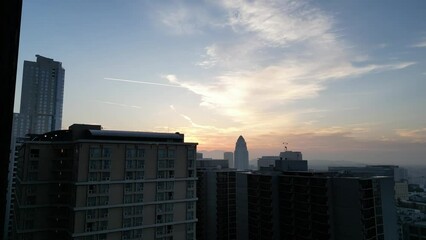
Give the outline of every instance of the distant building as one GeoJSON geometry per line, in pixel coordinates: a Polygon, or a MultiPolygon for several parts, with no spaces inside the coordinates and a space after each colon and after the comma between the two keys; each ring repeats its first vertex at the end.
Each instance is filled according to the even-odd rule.
{"type": "Polygon", "coordinates": [[[199,152],[197,152],[196,155],[196,159],[203,159],[203,153],[199,152]]]}
{"type": "Polygon", "coordinates": [[[271,168],[275,167],[275,161],[280,160],[280,157],[278,156],[262,156],[262,157],[258,159],[257,164],[258,162],[258,167],[259,169],[264,168],[271,168]]]}
{"type": "Polygon", "coordinates": [[[220,169],[227,169],[228,167],[228,160],[224,159],[216,159],[208,158],[204,158],[202,159],[197,159],[196,161],[196,165],[197,169],[203,169],[203,170],[207,169],[211,169],[215,170],[220,169]]]}
{"type": "Polygon", "coordinates": [[[398,200],[407,200],[409,199],[408,184],[407,182],[395,182],[395,199],[398,200]]]}
{"type": "Polygon", "coordinates": [[[396,182],[407,180],[407,178],[406,169],[400,167],[395,165],[367,165],[363,167],[329,167],[328,170],[334,172],[339,172],[343,173],[344,172],[352,174],[356,174],[358,176],[387,176],[392,177],[395,181],[396,182]]]}
{"type": "Polygon", "coordinates": [[[224,159],[228,160],[228,164],[229,168],[234,168],[234,153],[232,152],[224,152],[224,159]]]}
{"type": "Polygon", "coordinates": [[[306,160],[302,160],[302,153],[300,152],[286,151],[285,152],[281,152],[279,156],[264,156],[258,159],[258,166],[259,170],[266,169],[271,169],[276,168],[277,170],[284,171],[307,171],[308,169],[307,162],[306,160]]]}
{"type": "Polygon", "coordinates": [[[234,167],[239,170],[245,170],[249,169],[249,155],[246,142],[245,141],[243,137],[244,136],[239,136],[238,140],[237,140],[235,149],[234,154],[234,159],[235,159],[234,163],[234,167]]]}
{"type": "Polygon", "coordinates": [[[363,167],[328,167],[329,171],[334,172],[348,174],[359,177],[387,176],[392,178],[395,183],[394,195],[395,199],[406,200],[408,196],[407,170],[398,166],[394,165],[367,165],[363,167]]]}
{"type": "Polygon", "coordinates": [[[426,240],[426,222],[424,221],[420,222],[411,223],[407,224],[404,224],[403,233],[403,240],[426,240]]]}
{"type": "Polygon", "coordinates": [[[101,130],[100,125],[73,125],[67,130],[54,131],[35,136],[31,140],[25,141],[19,152],[16,209],[14,231],[14,239],[98,239],[195,239],[196,229],[196,170],[195,165],[196,143],[185,143],[183,134],[116,131],[101,130]]]}
{"type": "Polygon", "coordinates": [[[22,137],[29,133],[32,134],[40,134],[61,129],[64,92],[64,79],[65,71],[60,62],[36,54],[37,59],[36,62],[24,61],[20,110],[20,114],[15,114],[14,135],[17,138],[22,137]]]}

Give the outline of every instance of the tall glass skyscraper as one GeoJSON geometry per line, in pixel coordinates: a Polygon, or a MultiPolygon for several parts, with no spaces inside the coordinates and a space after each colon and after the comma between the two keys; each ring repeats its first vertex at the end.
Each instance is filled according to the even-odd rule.
{"type": "Polygon", "coordinates": [[[248,153],[247,146],[247,145],[243,137],[244,136],[239,136],[238,140],[237,140],[235,149],[234,153],[234,157],[235,161],[234,167],[239,170],[245,170],[249,169],[248,153]]]}
{"type": "Polygon", "coordinates": [[[60,62],[36,54],[37,59],[36,62],[26,61],[24,63],[22,87],[21,98],[20,113],[14,115],[15,126],[14,127],[14,136],[18,138],[24,136],[29,133],[36,134],[40,134],[51,131],[61,129],[64,89],[64,79],[65,71],[60,62]]]}

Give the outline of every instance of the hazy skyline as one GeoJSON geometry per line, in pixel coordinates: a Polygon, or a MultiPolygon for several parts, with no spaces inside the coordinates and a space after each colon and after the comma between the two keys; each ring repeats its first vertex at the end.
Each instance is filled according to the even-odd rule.
{"type": "Polygon", "coordinates": [[[214,1],[64,1],[25,1],[23,6],[15,112],[19,110],[23,60],[35,61],[35,53],[61,62],[66,70],[63,121],[63,129],[74,123],[94,123],[103,125],[105,129],[117,129],[141,131],[182,132],[188,141],[199,142],[198,149],[202,151],[232,151],[238,136],[243,135],[246,140],[251,159],[266,155],[276,155],[283,150],[282,142],[288,142],[288,149],[302,151],[306,159],[348,160],[369,163],[417,164],[425,162],[426,150],[426,2],[421,0],[413,1],[285,1],[281,0],[251,1],[228,0],[214,1]]]}

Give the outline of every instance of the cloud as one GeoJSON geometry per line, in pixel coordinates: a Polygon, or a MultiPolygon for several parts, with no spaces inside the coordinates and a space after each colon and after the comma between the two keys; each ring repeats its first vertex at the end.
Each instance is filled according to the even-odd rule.
{"type": "MultiPolygon", "coordinates": [[[[173,1],[161,6],[161,11],[156,11],[155,19],[160,21],[163,26],[165,26],[169,33],[175,35],[190,35],[199,34],[203,33],[206,27],[213,28],[222,26],[224,23],[219,22],[216,18],[210,14],[211,13],[199,4],[201,3],[194,2],[191,4],[185,1],[173,1]]],[[[208,4],[205,1],[204,4],[208,4]]]]}
{"type": "Polygon", "coordinates": [[[418,129],[397,129],[396,132],[399,136],[410,140],[413,142],[426,143],[426,128],[422,128],[418,129]]]}
{"type": "Polygon", "coordinates": [[[412,45],[412,47],[422,48],[426,47],[426,38],[412,45]]]}
{"type": "Polygon", "coordinates": [[[237,31],[242,31],[255,33],[260,38],[270,44],[285,45],[294,42],[313,39],[320,42],[324,43],[335,40],[335,35],[331,33],[333,23],[331,18],[318,9],[311,6],[305,1],[255,1],[233,0],[225,0],[221,2],[228,10],[230,16],[229,21],[231,26],[237,31]]]}
{"type": "Polygon", "coordinates": [[[233,121],[249,123],[247,119],[266,121],[270,120],[260,118],[264,113],[294,101],[318,97],[331,81],[339,80],[375,72],[402,69],[414,64],[414,62],[400,62],[384,64],[364,64],[362,60],[365,55],[352,52],[350,45],[341,40],[336,33],[333,18],[319,9],[312,6],[306,1],[260,1],[224,0],[221,5],[228,14],[227,26],[231,28],[232,37],[227,41],[216,42],[206,47],[206,51],[198,65],[204,68],[216,68],[218,74],[202,82],[197,79],[181,79],[173,74],[164,76],[169,82],[185,88],[192,92],[201,96],[200,105],[215,110],[219,113],[232,117],[233,121]]]}

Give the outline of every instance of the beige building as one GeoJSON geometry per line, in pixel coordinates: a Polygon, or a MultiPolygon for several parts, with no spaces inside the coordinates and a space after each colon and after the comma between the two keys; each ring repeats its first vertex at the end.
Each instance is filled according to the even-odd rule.
{"type": "Polygon", "coordinates": [[[183,134],[156,133],[101,130],[99,125],[75,125],[66,130],[56,131],[36,136],[30,141],[25,142],[19,153],[18,168],[16,208],[14,231],[14,238],[19,239],[146,239],[195,239],[196,207],[196,171],[195,167],[196,143],[185,143],[183,134]]]}

